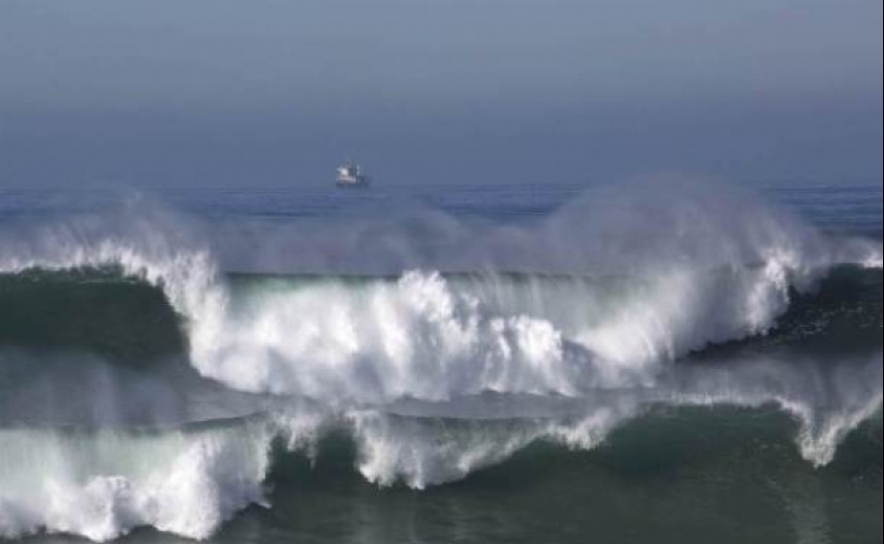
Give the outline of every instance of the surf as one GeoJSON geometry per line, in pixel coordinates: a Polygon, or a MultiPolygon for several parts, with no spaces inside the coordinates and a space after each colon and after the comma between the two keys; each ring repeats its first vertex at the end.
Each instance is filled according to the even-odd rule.
{"type": "Polygon", "coordinates": [[[437,400],[464,393],[496,392],[578,395],[582,387],[614,385],[661,365],[714,346],[755,338],[758,343],[807,331],[795,348],[834,327],[853,332],[868,330],[867,339],[880,327],[881,271],[843,264],[820,275],[814,290],[800,291],[767,264],[651,277],[593,277],[496,273],[458,274],[410,271],[398,278],[230,275],[217,277],[211,289],[223,290],[224,305],[210,308],[221,316],[186,315],[175,308],[162,280],[133,276],[115,265],[50,271],[35,269],[0,276],[0,300],[6,310],[0,322],[0,345],[45,351],[64,350],[94,352],[122,362],[143,362],[186,354],[199,372],[242,390],[311,396],[323,399],[384,401],[406,396],[437,400]],[[190,333],[207,337],[206,322],[216,325],[209,349],[191,345],[190,333]]]}
{"type": "Polygon", "coordinates": [[[0,454],[14,466],[37,458],[27,471],[0,472],[0,535],[10,538],[47,531],[108,541],[143,525],[193,538],[206,538],[238,512],[252,505],[272,506],[273,488],[294,459],[322,460],[336,436],[348,444],[353,473],[371,484],[419,489],[471,477],[545,446],[558,451],[597,451],[620,444],[626,429],[665,420],[674,409],[691,426],[735,406],[737,426],[751,430],[755,417],[773,411],[790,424],[775,423],[774,443],[791,443],[790,454],[816,468],[836,463],[844,444],[860,442],[862,452],[880,446],[881,381],[881,242],[825,233],[755,201],[690,188],[659,197],[645,193],[594,194],[531,226],[480,226],[438,215],[357,220],[346,235],[329,242],[329,233],[294,224],[229,225],[217,238],[167,213],[138,209],[117,217],[78,217],[23,228],[0,244],[0,374],[3,385],[0,454]]]}

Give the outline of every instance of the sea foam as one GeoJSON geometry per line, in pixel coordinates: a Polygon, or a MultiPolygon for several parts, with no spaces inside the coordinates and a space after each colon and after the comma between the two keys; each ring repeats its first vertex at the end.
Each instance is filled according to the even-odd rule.
{"type": "Polygon", "coordinates": [[[473,243],[454,235],[458,251],[431,255],[396,255],[394,277],[270,280],[244,285],[220,273],[223,249],[179,233],[177,223],[134,215],[117,228],[91,221],[47,227],[3,244],[0,273],[110,266],[163,290],[187,338],[187,360],[199,374],[233,389],[278,396],[275,410],[228,425],[173,429],[3,428],[0,439],[0,536],[13,537],[44,531],[78,534],[94,540],[109,540],[143,525],[193,538],[206,538],[237,511],[251,504],[267,504],[266,481],[275,443],[310,453],[327,430],[341,430],[356,444],[356,470],[378,485],[404,484],[416,488],[448,482],[504,460],[534,441],[546,441],[587,450],[605,442],[611,431],[659,406],[774,405],[796,418],[798,451],[815,466],[829,463],[848,432],[881,410],[881,353],[843,371],[768,357],[705,368],[681,367],[672,362],[707,345],[767,334],[787,309],[795,293],[811,291],[832,267],[846,263],[880,266],[880,244],[865,241],[837,242],[777,212],[702,192],[659,198],[615,199],[617,205],[571,205],[539,227],[478,232],[473,243]],[[462,404],[490,393],[514,404],[495,413],[462,414],[462,404]],[[553,406],[534,413],[534,405],[553,406]]]}

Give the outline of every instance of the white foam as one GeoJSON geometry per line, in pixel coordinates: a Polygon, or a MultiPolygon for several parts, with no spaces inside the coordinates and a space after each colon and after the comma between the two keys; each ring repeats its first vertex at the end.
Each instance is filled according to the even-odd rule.
{"type": "Polygon", "coordinates": [[[247,391],[305,395],[328,400],[378,401],[406,397],[439,400],[483,391],[575,395],[589,387],[614,387],[650,378],[662,364],[708,344],[765,333],[789,304],[789,278],[797,269],[780,260],[768,260],[764,265],[713,271],[680,270],[656,273],[656,277],[626,282],[617,297],[606,291],[608,286],[578,281],[563,285],[549,285],[537,278],[527,287],[498,276],[483,281],[497,282],[495,294],[478,288],[468,280],[446,279],[436,272],[409,271],[396,282],[379,281],[356,285],[339,282],[312,283],[250,293],[205,329],[196,328],[203,340],[192,349],[193,363],[202,374],[247,391]],[[530,297],[511,293],[528,290],[530,297]]]}
{"type": "MultiPolygon", "coordinates": [[[[828,244],[815,231],[750,199],[728,198],[699,185],[655,195],[649,192],[604,194],[568,206],[539,228],[520,231],[517,240],[549,252],[533,256],[526,246],[521,253],[552,270],[572,264],[576,279],[567,281],[536,277],[516,281],[491,273],[481,279],[447,278],[431,270],[402,271],[398,281],[306,283],[262,290],[232,288],[219,277],[213,254],[164,213],[130,209],[124,220],[60,224],[15,241],[0,254],[0,271],[114,265],[163,289],[173,307],[184,317],[192,365],[203,375],[247,391],[305,395],[330,401],[377,401],[408,397],[437,400],[486,391],[577,396],[587,388],[646,383],[668,362],[706,345],[766,333],[788,306],[790,288],[809,289],[828,267],[843,262],[868,262],[881,252],[867,243],[828,244]],[[576,261],[553,250],[565,245],[581,258],[576,261]]],[[[510,237],[483,236],[480,247],[492,255],[510,237]]]]}
{"type": "Polygon", "coordinates": [[[139,526],[150,525],[160,530],[198,539],[207,538],[225,520],[250,503],[264,503],[263,481],[269,461],[270,434],[264,425],[253,424],[236,428],[152,434],[118,431],[57,431],[33,429],[0,430],[0,447],[4,461],[0,471],[0,537],[13,538],[42,531],[72,533],[97,541],[114,539],[139,526]]]}
{"type": "Polygon", "coordinates": [[[250,504],[267,505],[264,482],[270,467],[270,447],[278,436],[289,449],[319,455],[316,445],[333,428],[352,436],[357,450],[356,470],[368,481],[384,486],[400,483],[418,489],[463,478],[473,472],[505,460],[533,442],[548,441],[576,449],[592,449],[604,442],[612,431],[657,406],[777,406],[794,415],[800,426],[795,438],[801,454],[817,467],[831,462],[838,446],[855,427],[881,411],[881,354],[864,362],[858,361],[833,370],[830,363],[760,360],[718,366],[674,368],[654,384],[594,393],[579,398],[504,396],[500,401],[516,403],[499,414],[494,401],[476,402],[464,413],[462,398],[440,404],[414,400],[407,416],[381,407],[334,407],[321,403],[291,400],[270,415],[179,431],[10,429],[0,431],[0,536],[14,538],[42,531],[71,533],[100,541],[112,539],[144,525],[191,538],[205,539],[239,510],[250,504]]]}
{"type": "Polygon", "coordinates": [[[884,265],[884,260],[879,252],[878,256],[873,254],[868,257],[862,261],[862,266],[866,268],[873,269],[881,269],[884,265]]]}
{"type": "Polygon", "coordinates": [[[360,288],[349,288],[341,284],[323,284],[287,292],[253,295],[227,318],[207,351],[194,350],[194,363],[199,372],[244,390],[299,394],[329,400],[381,400],[407,396],[437,399],[489,389],[571,393],[569,383],[556,368],[564,356],[561,336],[550,323],[525,316],[488,316],[475,298],[453,292],[442,277],[435,273],[409,272],[396,283],[379,282],[360,288]]]}
{"type": "Polygon", "coordinates": [[[464,242],[464,253],[483,252],[495,266],[538,267],[544,271],[566,271],[577,275],[573,281],[536,277],[513,279],[490,273],[479,279],[446,276],[427,268],[401,272],[398,281],[281,284],[267,290],[229,291],[211,304],[203,304],[193,320],[193,364],[203,375],[247,391],[305,395],[333,401],[386,401],[405,397],[438,400],[485,391],[576,396],[591,387],[615,387],[651,381],[666,363],[709,344],[766,334],[788,307],[791,289],[808,290],[829,267],[844,262],[858,262],[869,255],[865,244],[832,244],[794,219],[747,199],[722,197],[714,188],[695,187],[660,195],[645,191],[571,204],[535,230],[507,229],[464,242]]]}
{"type": "Polygon", "coordinates": [[[592,448],[605,440],[609,432],[655,404],[778,405],[800,421],[796,440],[801,454],[816,466],[830,462],[845,435],[881,408],[880,354],[860,375],[833,375],[769,361],[733,369],[674,370],[668,362],[706,344],[766,333],[788,306],[790,288],[808,289],[829,266],[851,262],[880,267],[880,253],[859,253],[850,248],[831,248],[800,228],[762,215],[690,205],[674,217],[663,207],[651,221],[602,215],[580,230],[569,219],[536,233],[520,233],[519,239],[552,247],[564,229],[568,234],[560,245],[581,254],[573,258],[552,252],[528,255],[530,262],[543,264],[545,256],[589,279],[513,281],[491,273],[480,280],[449,277],[428,269],[405,271],[394,281],[286,283],[264,290],[228,285],[219,277],[213,253],[149,222],[132,231],[85,236],[74,228],[43,231],[38,244],[3,247],[0,271],[114,265],[163,289],[173,307],[185,318],[192,365],[202,374],[236,389],[313,397],[326,408],[299,411],[236,428],[178,432],[0,430],[0,448],[6,461],[0,468],[0,536],[13,537],[42,531],[75,533],[97,541],[115,538],[142,524],[193,538],[206,538],[241,507],[265,501],[263,486],[272,438],[281,434],[291,448],[309,450],[328,427],[343,427],[357,441],[359,472],[381,486],[400,481],[417,488],[453,480],[505,459],[535,440],[548,440],[576,448],[592,448]],[[447,423],[443,420],[400,417],[384,412],[386,403],[403,399],[452,402],[487,391],[510,395],[566,396],[582,406],[562,416],[519,421],[447,423]]]}

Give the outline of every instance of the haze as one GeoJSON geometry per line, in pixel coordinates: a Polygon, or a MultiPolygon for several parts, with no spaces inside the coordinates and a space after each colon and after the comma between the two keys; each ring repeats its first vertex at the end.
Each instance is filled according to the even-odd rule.
{"type": "Polygon", "coordinates": [[[0,3],[0,187],[111,184],[142,186],[315,186],[330,183],[335,164],[352,155],[386,183],[587,183],[662,172],[698,173],[751,184],[825,183],[830,184],[882,183],[882,6],[880,1],[787,1],[707,2],[698,0],[565,2],[531,1],[237,2],[200,0],[151,2],[105,1],[89,3],[13,1],[0,3]]]}

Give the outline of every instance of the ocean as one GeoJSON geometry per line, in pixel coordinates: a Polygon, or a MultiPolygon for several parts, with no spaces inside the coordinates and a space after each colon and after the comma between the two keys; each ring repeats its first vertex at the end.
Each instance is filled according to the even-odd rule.
{"type": "Polygon", "coordinates": [[[384,186],[352,191],[320,186],[267,189],[0,189],[0,540],[38,544],[92,541],[254,543],[882,543],[882,187],[880,182],[851,185],[785,185],[748,189],[717,182],[667,179],[604,185],[384,186]]]}

